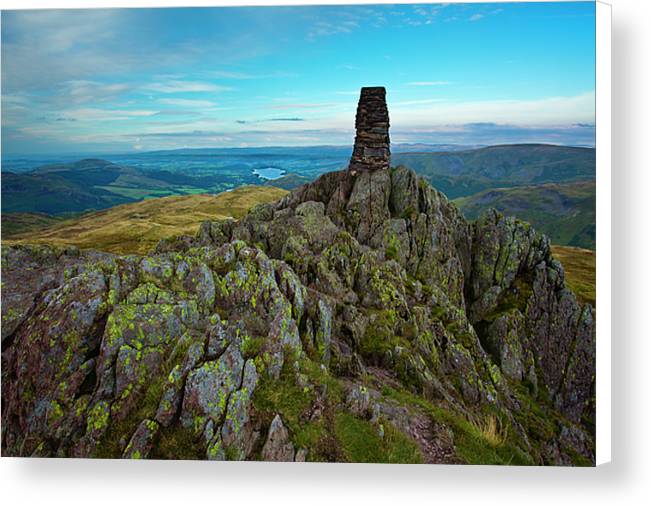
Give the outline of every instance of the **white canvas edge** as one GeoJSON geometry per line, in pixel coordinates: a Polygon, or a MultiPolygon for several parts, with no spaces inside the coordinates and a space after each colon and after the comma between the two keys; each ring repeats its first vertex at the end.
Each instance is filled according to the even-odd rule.
{"type": "Polygon", "coordinates": [[[611,37],[612,7],[608,2],[596,1],[596,180],[597,184],[596,197],[596,298],[599,310],[596,319],[596,466],[611,462],[611,366],[612,362],[611,347],[612,334],[611,315],[611,155],[611,37]]]}

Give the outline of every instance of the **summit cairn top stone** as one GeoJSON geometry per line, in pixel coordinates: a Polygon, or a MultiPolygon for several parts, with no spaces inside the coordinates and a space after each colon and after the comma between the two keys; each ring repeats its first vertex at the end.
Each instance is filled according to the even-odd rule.
{"type": "Polygon", "coordinates": [[[386,91],[384,87],[362,87],[356,115],[356,137],[352,155],[349,165],[349,169],[354,175],[359,171],[373,171],[381,169],[388,169],[390,165],[389,117],[386,102],[386,91]]]}

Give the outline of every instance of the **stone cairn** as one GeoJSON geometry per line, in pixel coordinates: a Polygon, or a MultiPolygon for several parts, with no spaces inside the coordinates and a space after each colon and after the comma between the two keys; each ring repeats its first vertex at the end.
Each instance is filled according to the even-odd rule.
{"type": "Polygon", "coordinates": [[[380,169],[388,169],[390,164],[389,116],[386,101],[386,91],[384,87],[362,87],[356,115],[356,136],[353,151],[349,165],[349,170],[354,176],[360,171],[372,171],[380,169]]]}

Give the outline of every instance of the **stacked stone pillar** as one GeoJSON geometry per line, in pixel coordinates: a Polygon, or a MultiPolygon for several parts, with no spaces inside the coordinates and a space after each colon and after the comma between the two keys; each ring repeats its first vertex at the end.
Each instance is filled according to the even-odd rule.
{"type": "Polygon", "coordinates": [[[390,160],[389,117],[386,102],[386,91],[384,87],[362,87],[356,115],[356,137],[352,155],[349,165],[349,170],[354,174],[363,171],[371,171],[390,168],[390,160]]]}

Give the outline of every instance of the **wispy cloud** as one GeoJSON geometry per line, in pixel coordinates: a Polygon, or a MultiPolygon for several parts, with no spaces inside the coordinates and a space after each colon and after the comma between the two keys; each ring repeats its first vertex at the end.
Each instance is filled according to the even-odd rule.
{"type": "Polygon", "coordinates": [[[584,123],[594,123],[594,90],[573,96],[562,96],[523,100],[476,100],[460,101],[434,100],[428,105],[418,100],[388,104],[396,107],[392,119],[392,124],[408,124],[412,126],[422,126],[453,121],[460,123],[484,123],[488,122],[503,123],[549,125],[584,123]]]}
{"type": "Polygon", "coordinates": [[[195,110],[171,109],[166,109],[157,112],[154,116],[197,116],[201,114],[199,111],[195,110]]]}
{"type": "Polygon", "coordinates": [[[38,89],[66,81],[78,79],[86,79],[92,75],[131,68],[134,52],[130,56],[108,45],[117,39],[118,28],[126,26],[125,11],[120,9],[93,9],[75,10],[52,10],[4,11],[2,18],[2,68],[2,85],[5,92],[16,90],[38,89]]]}
{"type": "Polygon", "coordinates": [[[441,125],[436,127],[403,129],[398,127],[392,134],[392,141],[400,143],[404,142],[447,143],[461,145],[489,145],[515,143],[551,143],[564,145],[595,146],[595,133],[594,126],[589,128],[572,125],[552,125],[548,126],[522,125],[503,123],[480,122],[476,123],[441,125]]]}
{"type": "Polygon", "coordinates": [[[449,81],[413,81],[415,82],[411,82],[407,83],[408,85],[413,86],[434,86],[449,85],[453,83],[449,81]]]}
{"type": "Polygon", "coordinates": [[[111,100],[131,89],[130,85],[123,83],[102,83],[86,80],[72,80],[63,83],[59,88],[60,95],[64,97],[66,102],[71,102],[79,104],[89,102],[99,102],[111,100]]]}
{"type": "Polygon", "coordinates": [[[205,74],[207,76],[221,79],[232,80],[252,80],[273,79],[290,78],[297,77],[297,74],[292,72],[277,71],[266,73],[252,73],[235,71],[221,70],[216,70],[214,71],[210,71],[205,74]]]}
{"type": "Polygon", "coordinates": [[[268,106],[269,108],[274,109],[313,109],[333,107],[336,104],[328,103],[284,103],[282,104],[273,104],[268,106]]]}
{"type": "Polygon", "coordinates": [[[373,7],[369,6],[356,5],[354,6],[341,6],[337,11],[329,10],[327,18],[322,15],[307,18],[311,21],[306,36],[307,41],[313,42],[320,38],[336,35],[343,35],[350,34],[363,27],[371,27],[377,29],[383,28],[388,24],[388,20],[386,16],[386,9],[382,6],[377,6],[373,7]]]}
{"type": "Polygon", "coordinates": [[[484,16],[484,15],[480,13],[475,13],[477,14],[474,14],[469,17],[469,21],[476,21],[481,20],[484,16]]]}
{"type": "Polygon", "coordinates": [[[251,124],[271,122],[302,122],[306,119],[299,117],[280,117],[278,118],[273,118],[254,120],[236,120],[236,124],[251,124]]]}
{"type": "Polygon", "coordinates": [[[448,4],[439,4],[435,5],[413,5],[411,12],[407,12],[399,10],[390,11],[390,13],[393,17],[397,17],[401,20],[398,24],[399,27],[403,24],[409,27],[417,27],[430,25],[434,23],[440,12],[448,6],[448,4]]]}
{"type": "Polygon", "coordinates": [[[321,37],[339,34],[345,34],[350,33],[359,26],[358,22],[355,20],[351,20],[340,22],[330,22],[321,20],[314,23],[307,35],[307,39],[312,41],[320,37],[321,37]]]}
{"type": "Polygon", "coordinates": [[[389,106],[407,106],[418,105],[431,104],[443,102],[446,100],[442,99],[431,98],[429,99],[422,99],[412,100],[393,102],[389,106]]]}
{"type": "Polygon", "coordinates": [[[139,117],[146,117],[155,115],[158,111],[154,110],[134,109],[136,110],[122,109],[111,109],[89,108],[80,108],[66,111],[61,117],[62,120],[81,121],[116,121],[139,117]]]}
{"type": "Polygon", "coordinates": [[[185,93],[208,92],[220,92],[233,90],[231,87],[219,85],[213,83],[197,81],[169,80],[171,81],[150,84],[143,87],[144,89],[160,93],[185,93]]]}
{"type": "Polygon", "coordinates": [[[214,102],[207,100],[194,99],[174,98],[164,98],[158,100],[158,102],[167,105],[193,108],[191,107],[204,108],[208,108],[215,107],[217,104],[214,102]]]}

